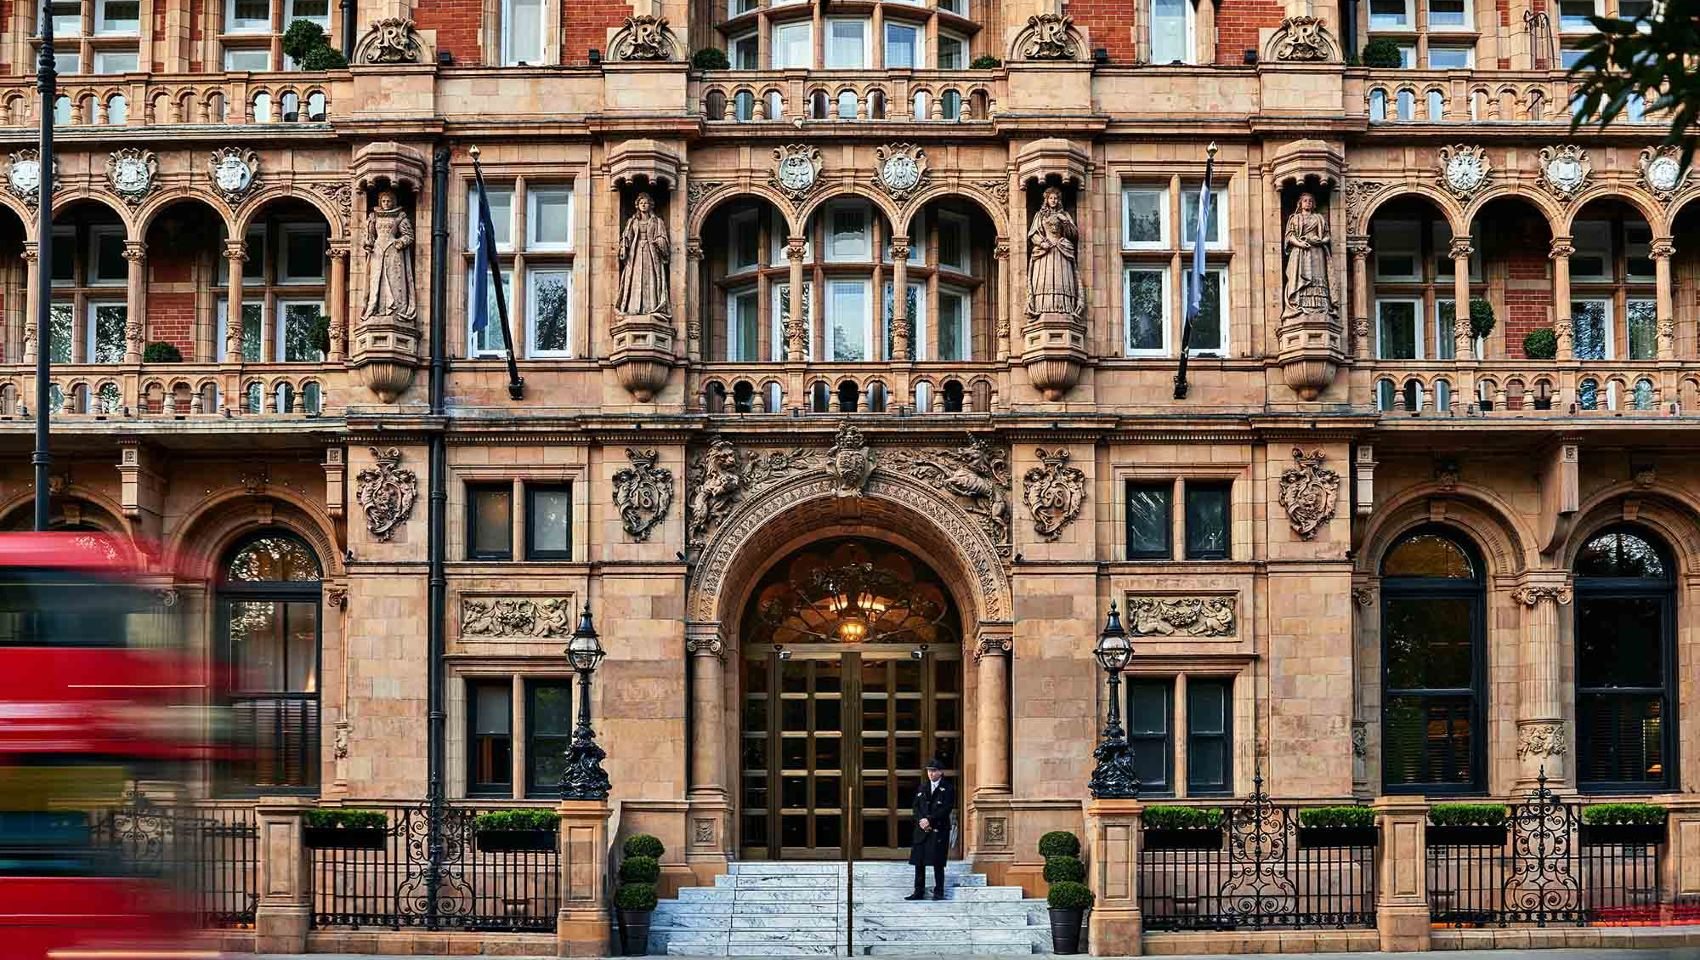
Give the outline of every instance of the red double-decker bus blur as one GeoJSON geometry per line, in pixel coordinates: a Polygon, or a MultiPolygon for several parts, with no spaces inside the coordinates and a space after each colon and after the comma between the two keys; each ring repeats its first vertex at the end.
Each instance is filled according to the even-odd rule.
{"type": "Polygon", "coordinates": [[[178,886],[158,869],[140,869],[102,826],[108,812],[146,789],[171,799],[191,763],[203,759],[204,671],[180,646],[175,606],[150,585],[129,544],[98,532],[0,533],[0,956],[34,959],[116,949],[114,956],[184,948],[188,917],[175,897],[178,886]]]}

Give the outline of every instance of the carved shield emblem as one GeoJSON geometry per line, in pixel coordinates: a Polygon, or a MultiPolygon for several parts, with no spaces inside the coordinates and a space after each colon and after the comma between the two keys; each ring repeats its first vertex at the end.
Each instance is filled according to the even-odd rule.
{"type": "Polygon", "coordinates": [[[1036,452],[1042,466],[1031,468],[1024,476],[1024,498],[1036,532],[1047,541],[1056,541],[1064,527],[1078,517],[1085,503],[1086,491],[1085,474],[1079,469],[1068,465],[1071,454],[1065,449],[1048,452],[1040,447],[1036,452]]]}
{"type": "Polygon", "coordinates": [[[860,431],[846,422],[840,427],[833,446],[828,452],[827,470],[835,482],[835,491],[838,496],[861,496],[875,465],[875,459],[860,431]]]}
{"type": "Polygon", "coordinates": [[[1312,539],[1320,527],[1334,517],[1341,478],[1337,472],[1322,466],[1326,458],[1321,450],[1308,454],[1295,447],[1292,452],[1295,465],[1286,469],[1281,476],[1279,490],[1279,501],[1289,518],[1291,528],[1303,539],[1312,539]]]}
{"type": "Polygon", "coordinates": [[[388,541],[394,534],[397,528],[409,518],[417,498],[418,485],[416,476],[412,470],[400,468],[402,454],[398,448],[391,447],[381,453],[377,448],[370,448],[377,465],[362,470],[357,477],[356,499],[366,512],[368,531],[379,541],[388,541]]]}
{"type": "Polygon", "coordinates": [[[624,529],[636,540],[646,541],[651,531],[668,513],[674,497],[674,479],[671,470],[657,467],[658,453],[653,448],[639,452],[628,448],[625,453],[632,466],[616,473],[614,477],[614,503],[619,511],[624,529]]]}

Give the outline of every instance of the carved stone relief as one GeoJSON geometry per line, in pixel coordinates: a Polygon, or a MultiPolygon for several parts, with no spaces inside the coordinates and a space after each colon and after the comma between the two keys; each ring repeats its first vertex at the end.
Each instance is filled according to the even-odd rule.
{"type": "Polygon", "coordinates": [[[653,449],[637,451],[628,448],[625,452],[631,466],[620,470],[614,475],[613,501],[620,514],[625,531],[637,541],[646,541],[653,528],[666,517],[674,498],[674,477],[669,469],[656,466],[660,455],[653,449]]]}
{"type": "Polygon", "coordinates": [[[1341,478],[1336,471],[1323,467],[1326,457],[1320,449],[1308,454],[1296,447],[1291,451],[1295,465],[1285,469],[1279,481],[1279,502],[1288,516],[1291,529],[1305,540],[1313,539],[1320,527],[1334,518],[1341,478]]]}
{"type": "Polygon", "coordinates": [[[804,144],[787,144],[774,149],[775,166],[771,179],[772,184],[793,202],[802,200],[819,185],[823,162],[821,151],[816,147],[804,144]]]}
{"type": "Polygon", "coordinates": [[[575,623],[573,597],[489,597],[467,596],[461,600],[460,634],[463,638],[496,639],[512,638],[527,639],[566,639],[572,635],[575,623]]]}
{"type": "Polygon", "coordinates": [[[1326,29],[1324,19],[1312,16],[1298,16],[1285,18],[1271,38],[1268,49],[1272,54],[1272,59],[1283,62],[1327,62],[1337,59],[1334,42],[1326,29]]]}
{"type": "Polygon", "coordinates": [[[106,163],[106,174],[109,187],[132,206],[138,205],[157,188],[158,158],[154,151],[128,147],[111,152],[106,163]]]}
{"type": "MultiPolygon", "coordinates": [[[[11,154],[6,161],[5,186],[9,192],[33,208],[39,200],[41,181],[41,167],[38,149],[28,148],[11,154]]],[[[59,171],[59,159],[56,154],[53,159],[52,181],[54,192],[58,191],[60,182],[59,171]]]]}
{"type": "Polygon", "coordinates": [[[677,42],[667,18],[652,15],[626,16],[624,23],[609,44],[610,57],[616,61],[668,61],[674,59],[678,48],[677,42]]]}
{"type": "Polygon", "coordinates": [[[1009,493],[1012,483],[1007,452],[978,437],[970,436],[964,446],[955,449],[937,448],[915,450],[900,448],[890,451],[890,458],[898,470],[956,496],[963,509],[974,517],[987,536],[1003,550],[1008,550],[1011,512],[1009,493]]]}
{"type": "Polygon", "coordinates": [[[1078,517],[1087,499],[1086,477],[1082,470],[1069,465],[1070,451],[1060,448],[1050,452],[1039,447],[1035,452],[1042,464],[1028,470],[1024,476],[1023,497],[1036,533],[1048,542],[1056,540],[1064,528],[1078,517]]]}
{"type": "Polygon", "coordinates": [[[1519,759],[1530,757],[1555,757],[1564,755],[1567,751],[1562,722],[1550,721],[1543,721],[1520,725],[1517,752],[1519,759]]]}
{"type": "Polygon", "coordinates": [[[369,532],[380,541],[390,541],[398,527],[408,519],[417,499],[418,481],[413,471],[399,467],[403,457],[398,447],[391,447],[381,453],[377,448],[370,448],[377,463],[364,469],[357,475],[356,499],[365,511],[369,532]]]}
{"type": "Polygon", "coordinates": [[[411,18],[392,17],[373,21],[355,49],[354,64],[405,64],[420,63],[424,58],[424,47],[418,35],[415,22],[411,18]]]}
{"type": "Polygon", "coordinates": [[[1072,16],[1058,14],[1041,14],[1030,16],[1017,44],[1018,56],[1028,60],[1079,60],[1080,50],[1073,32],[1072,16]]]}
{"type": "Polygon", "coordinates": [[[734,506],[747,494],[756,493],[784,477],[813,465],[816,453],[799,449],[766,452],[740,452],[725,438],[718,438],[692,460],[687,470],[687,483],[689,490],[687,516],[687,545],[702,546],[710,533],[731,513],[734,506]]]}
{"type": "Polygon", "coordinates": [[[216,192],[228,203],[236,205],[252,193],[258,181],[260,160],[256,150],[237,147],[223,147],[211,153],[208,163],[208,171],[216,192]]]}
{"type": "Polygon", "coordinates": [[[1569,585],[1523,585],[1512,591],[1511,596],[1514,601],[1527,607],[1533,608],[1544,601],[1551,601],[1558,605],[1567,605],[1571,602],[1573,594],[1569,585]]]}
{"type": "Polygon", "coordinates": [[[861,496],[876,465],[875,455],[869,448],[860,431],[848,422],[844,422],[840,427],[832,447],[827,450],[825,468],[835,483],[835,491],[838,496],[861,496]]]}
{"type": "Polygon", "coordinates": [[[905,201],[927,184],[931,174],[928,168],[926,151],[917,145],[905,143],[876,147],[875,156],[876,160],[875,183],[899,202],[905,201]]]}
{"type": "Polygon", "coordinates": [[[1352,232],[1360,234],[1364,232],[1362,228],[1363,215],[1370,200],[1386,188],[1387,183],[1380,181],[1350,179],[1345,181],[1344,190],[1348,224],[1357,226],[1352,232]]]}
{"type": "Polygon", "coordinates": [[[1566,144],[1559,147],[1546,147],[1539,150],[1540,182],[1545,188],[1560,199],[1568,201],[1582,192],[1591,176],[1591,165],[1586,150],[1574,144],[1566,144]]]}
{"type": "Polygon", "coordinates": [[[1487,157],[1485,148],[1479,145],[1464,145],[1442,146],[1436,153],[1441,183],[1453,196],[1461,201],[1467,201],[1487,185],[1491,176],[1491,164],[1487,157]]]}
{"type": "Polygon", "coordinates": [[[1672,146],[1650,147],[1643,150],[1638,161],[1639,178],[1642,185],[1659,200],[1667,203],[1688,185],[1689,170],[1682,165],[1680,158],[1680,147],[1672,146]]]}
{"type": "Polygon", "coordinates": [[[1233,595],[1199,596],[1144,596],[1129,594],[1126,598],[1129,633],[1136,637],[1231,637],[1235,635],[1237,597],[1233,595]]]}

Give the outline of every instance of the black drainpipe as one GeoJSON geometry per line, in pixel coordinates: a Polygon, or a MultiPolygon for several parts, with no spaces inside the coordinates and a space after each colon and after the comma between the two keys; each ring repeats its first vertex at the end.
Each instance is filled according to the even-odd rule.
{"type": "Polygon", "coordinates": [[[340,8],[342,15],[342,42],[341,47],[344,58],[349,62],[353,63],[357,29],[357,0],[340,0],[340,8]]]}
{"type": "Polygon", "coordinates": [[[1340,0],[1342,56],[1344,62],[1351,63],[1357,55],[1356,35],[1357,31],[1357,0],[1340,0]]]}
{"type": "Polygon", "coordinates": [[[449,148],[438,145],[433,159],[430,368],[428,386],[431,426],[429,453],[428,540],[428,809],[427,927],[437,929],[443,846],[442,818],[446,810],[444,777],[445,757],[444,677],[446,580],[444,569],[446,546],[446,488],[444,399],[445,273],[448,241],[447,198],[449,175],[449,148]]]}

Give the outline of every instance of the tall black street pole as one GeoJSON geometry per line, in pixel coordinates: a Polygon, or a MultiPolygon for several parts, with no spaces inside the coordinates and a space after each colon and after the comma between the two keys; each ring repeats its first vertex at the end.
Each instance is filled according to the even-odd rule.
{"type": "Polygon", "coordinates": [[[31,458],[34,468],[34,530],[45,531],[50,523],[49,471],[51,460],[49,436],[50,360],[52,351],[51,304],[52,253],[53,142],[54,105],[56,98],[56,75],[50,0],[40,0],[38,17],[40,45],[37,79],[40,99],[36,248],[37,260],[37,309],[35,318],[37,334],[35,417],[35,448],[31,458]]]}

